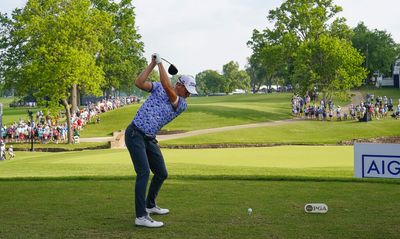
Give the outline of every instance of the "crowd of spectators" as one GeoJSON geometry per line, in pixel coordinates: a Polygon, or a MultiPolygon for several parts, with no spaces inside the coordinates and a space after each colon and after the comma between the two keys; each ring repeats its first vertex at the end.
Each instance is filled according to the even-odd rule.
{"type": "MultiPolygon", "coordinates": [[[[44,143],[52,142],[57,143],[64,142],[67,140],[68,126],[66,122],[60,122],[61,116],[57,117],[51,117],[48,115],[44,115],[42,111],[37,111],[35,119],[31,122],[23,119],[8,125],[3,125],[1,132],[1,138],[2,142],[29,142],[33,136],[34,141],[44,143]]],[[[100,114],[112,110],[122,107],[122,106],[139,102],[139,98],[133,96],[131,97],[124,97],[122,98],[118,97],[109,99],[105,99],[94,102],[87,101],[85,106],[73,112],[71,116],[71,127],[75,136],[80,136],[79,132],[83,129],[86,124],[91,123],[100,123],[100,114]]]]}
{"type": "Polygon", "coordinates": [[[361,101],[357,106],[352,104],[344,111],[340,105],[335,105],[333,101],[330,100],[326,101],[322,99],[318,102],[307,95],[303,98],[297,95],[292,96],[292,113],[295,117],[311,119],[324,120],[347,120],[349,119],[363,121],[369,121],[372,119],[378,119],[387,118],[389,115],[396,119],[400,119],[400,98],[396,107],[394,105],[393,99],[385,96],[379,96],[375,97],[373,94],[367,94],[365,101],[361,101]]]}

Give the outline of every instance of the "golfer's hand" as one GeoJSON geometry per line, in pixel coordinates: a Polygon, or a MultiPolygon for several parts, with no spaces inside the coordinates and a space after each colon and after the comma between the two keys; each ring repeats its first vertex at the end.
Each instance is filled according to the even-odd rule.
{"type": "Polygon", "coordinates": [[[157,64],[161,64],[162,62],[160,55],[158,53],[154,53],[153,55],[152,53],[152,60],[157,64]]]}

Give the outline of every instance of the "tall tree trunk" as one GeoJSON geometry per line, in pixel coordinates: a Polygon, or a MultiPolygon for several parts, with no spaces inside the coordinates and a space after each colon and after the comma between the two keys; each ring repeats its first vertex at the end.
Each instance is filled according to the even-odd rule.
{"type": "Polygon", "coordinates": [[[77,88],[77,84],[73,84],[72,86],[71,95],[71,104],[72,106],[71,109],[73,113],[77,108],[77,99],[78,95],[77,88]]]}
{"type": "Polygon", "coordinates": [[[72,144],[73,140],[72,136],[71,118],[71,110],[69,105],[67,99],[62,99],[62,103],[65,109],[66,115],[67,125],[68,129],[67,134],[68,140],[68,144],[72,144]]]}
{"type": "Polygon", "coordinates": [[[81,92],[78,88],[77,91],[77,106],[78,110],[81,105],[81,92]]]}

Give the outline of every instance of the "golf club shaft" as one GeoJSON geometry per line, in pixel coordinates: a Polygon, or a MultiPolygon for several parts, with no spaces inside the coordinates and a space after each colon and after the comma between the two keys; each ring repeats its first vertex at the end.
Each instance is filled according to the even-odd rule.
{"type": "Polygon", "coordinates": [[[160,58],[163,60],[171,65],[173,64],[171,63],[165,59],[164,58],[160,58]]]}

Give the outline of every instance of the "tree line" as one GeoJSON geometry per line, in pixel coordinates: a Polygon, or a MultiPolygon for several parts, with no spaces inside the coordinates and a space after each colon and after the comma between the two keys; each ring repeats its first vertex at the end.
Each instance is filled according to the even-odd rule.
{"type": "MultiPolygon", "coordinates": [[[[28,0],[24,8],[14,10],[11,15],[1,14],[0,45],[1,50],[0,55],[0,75],[3,87],[9,89],[14,89],[17,96],[33,95],[40,106],[45,104],[50,113],[57,114],[61,107],[65,109],[67,122],[71,130],[70,114],[77,106],[77,92],[97,96],[108,94],[113,90],[123,89],[128,92],[133,88],[132,79],[137,76],[146,63],[143,55],[143,43],[136,29],[134,8],[130,0],[122,0],[117,3],[107,0],[28,0]]],[[[69,142],[72,142],[72,133],[70,129],[68,133],[69,142]]]]}
{"type": "Polygon", "coordinates": [[[354,87],[360,86],[376,72],[390,76],[394,62],[400,56],[399,45],[393,39],[391,35],[385,31],[368,29],[362,21],[352,30],[346,23],[346,19],[337,15],[343,10],[340,6],[335,5],[332,0],[286,0],[277,8],[269,11],[268,18],[273,27],[268,27],[260,31],[255,29],[248,45],[254,51],[250,57],[247,71],[251,79],[251,87],[254,92],[258,91],[261,85],[284,84],[291,84],[295,92],[303,95],[315,91],[322,93],[324,97],[329,98],[334,95],[341,94],[354,87]]]}
{"type": "Polygon", "coordinates": [[[318,91],[326,98],[330,98],[335,95],[343,95],[348,90],[366,83],[375,74],[382,74],[391,77],[394,61],[400,57],[400,47],[386,31],[376,29],[370,30],[362,21],[353,29],[348,26],[345,18],[337,16],[343,9],[339,6],[335,5],[332,0],[286,0],[277,8],[269,11],[267,19],[274,27],[267,27],[262,30],[254,29],[251,39],[247,43],[253,52],[244,71],[240,70],[238,64],[232,61],[224,65],[222,74],[214,70],[205,70],[196,76],[200,92],[206,95],[217,92],[223,92],[228,93],[237,88],[257,93],[263,85],[270,89],[274,85],[291,85],[296,94],[305,94],[318,91]]]}
{"type": "MultiPolygon", "coordinates": [[[[144,46],[136,27],[134,7],[131,0],[122,0],[117,3],[111,0],[28,0],[24,8],[14,10],[11,15],[0,14],[0,86],[4,89],[14,89],[17,96],[32,95],[40,105],[45,105],[50,112],[57,114],[62,107],[68,117],[77,106],[78,94],[95,95],[110,95],[114,91],[135,92],[132,81],[146,65],[146,60],[143,56],[144,46]]],[[[334,5],[332,0],[286,0],[277,8],[269,11],[267,19],[273,26],[260,30],[255,29],[247,44],[253,51],[244,70],[240,70],[239,63],[232,61],[222,66],[222,74],[214,70],[205,70],[196,75],[199,92],[205,95],[219,92],[228,93],[240,88],[257,93],[264,84],[270,88],[274,85],[291,85],[296,93],[302,94],[317,91],[328,97],[345,92],[349,89],[359,86],[376,72],[388,75],[392,72],[392,65],[399,56],[399,46],[386,31],[368,29],[363,23],[352,29],[346,24],[346,19],[337,15],[343,10],[340,6],[334,5]]],[[[72,142],[72,132],[67,135],[72,142]]],[[[152,73],[151,78],[156,78],[156,74],[152,73]]]]}

